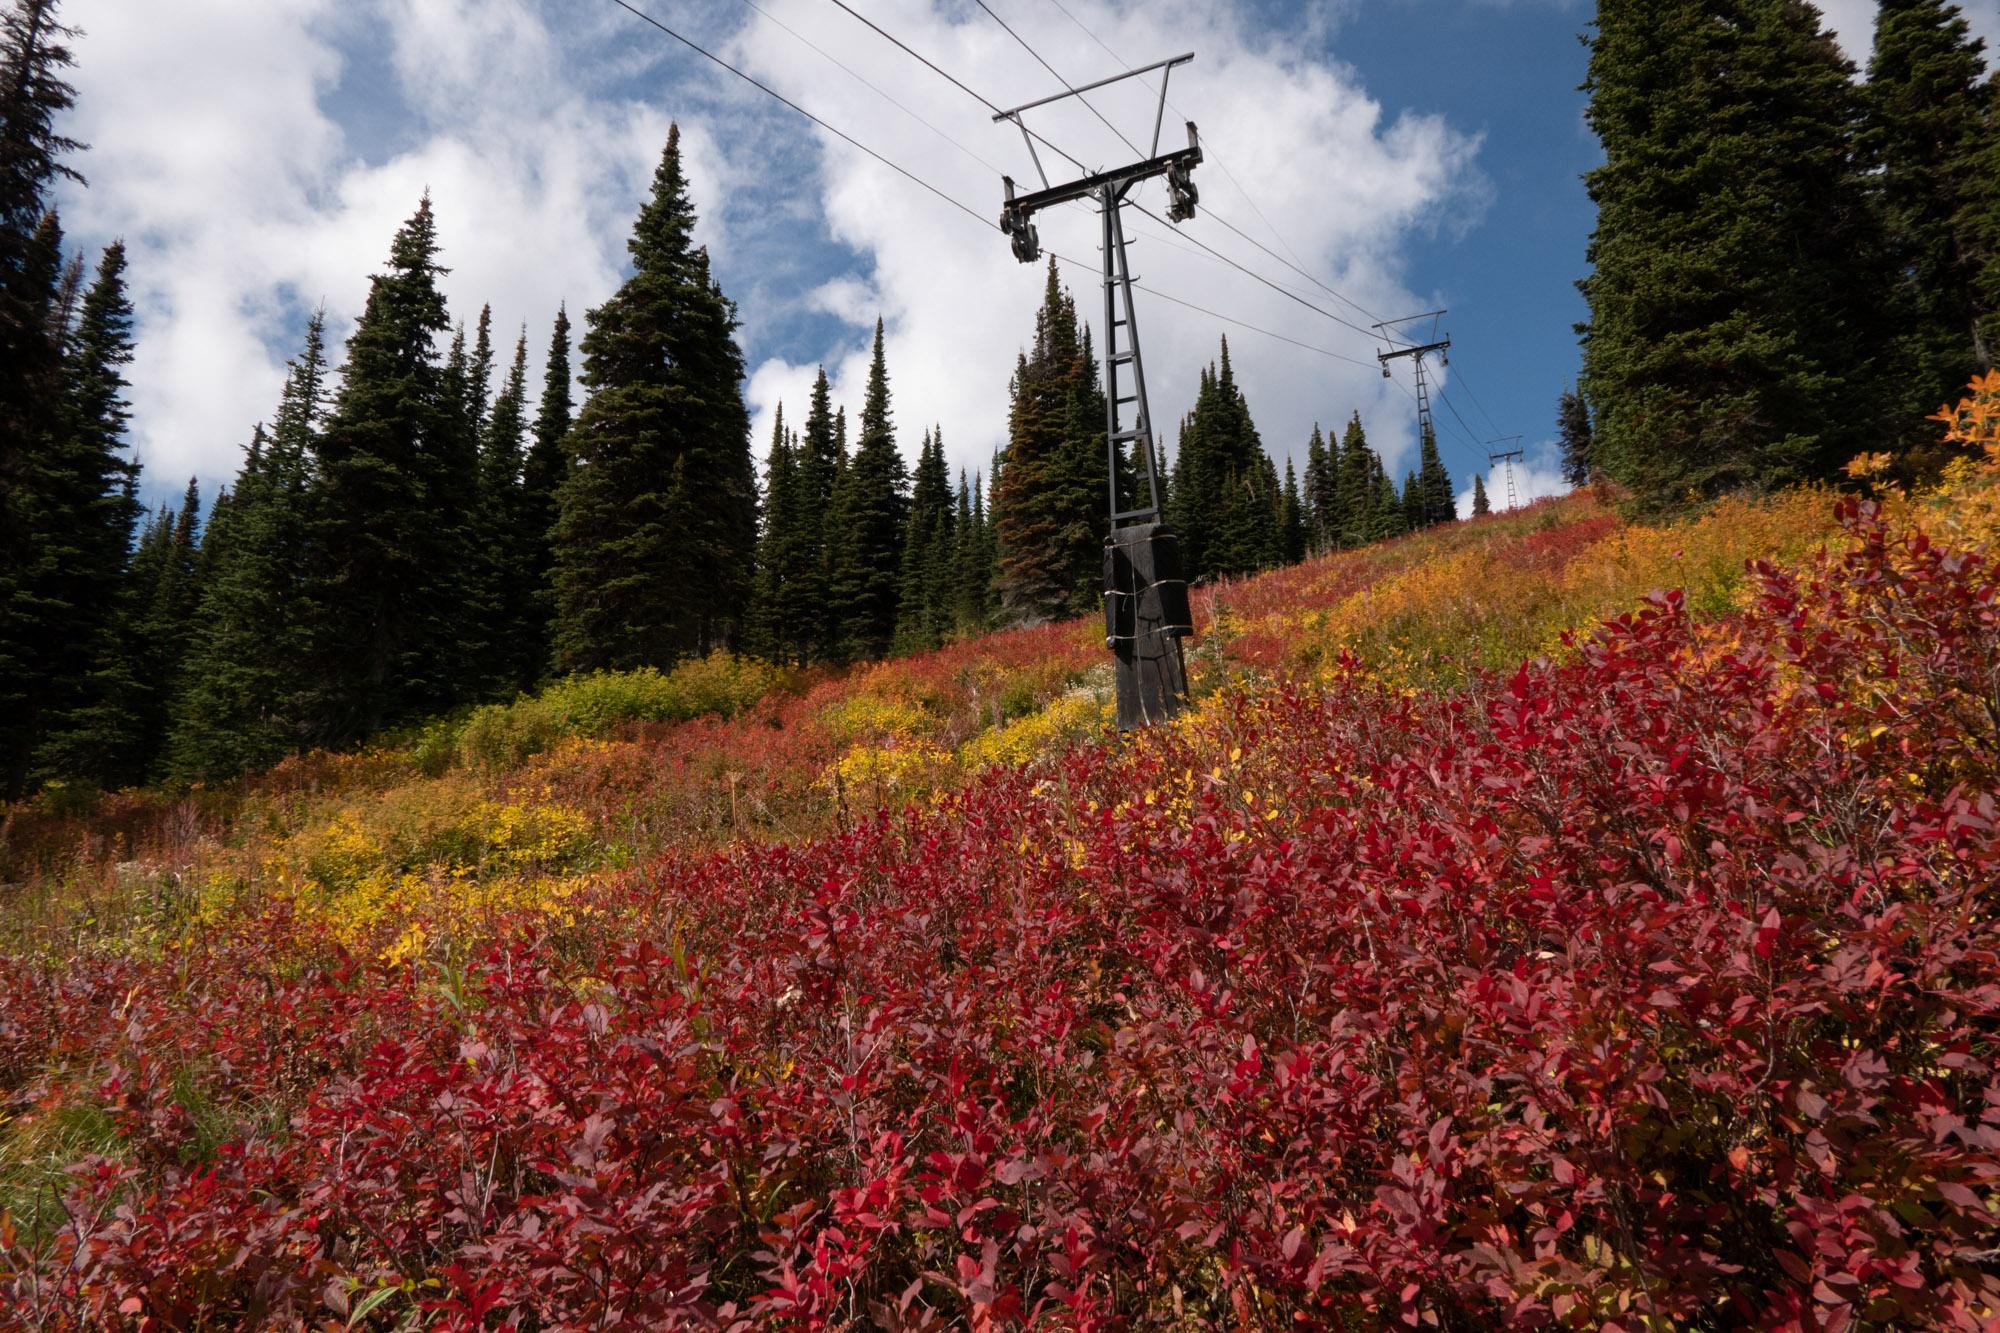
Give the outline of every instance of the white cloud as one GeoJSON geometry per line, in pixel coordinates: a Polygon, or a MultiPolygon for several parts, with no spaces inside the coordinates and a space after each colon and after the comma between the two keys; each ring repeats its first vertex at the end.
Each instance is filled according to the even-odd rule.
{"type": "MultiPolygon", "coordinates": [[[[1198,122],[1211,160],[1196,172],[1204,203],[1370,309],[1394,315],[1426,307],[1400,280],[1400,257],[1407,240],[1477,194],[1473,141],[1433,117],[1386,118],[1349,69],[1310,58],[1289,36],[1250,33],[1232,8],[1185,0],[1124,6],[1088,0],[1067,7],[1112,49],[1136,63],[1193,49],[1197,61],[1173,72],[1172,104],[1198,122]],[[1258,222],[1258,211],[1281,224],[1282,241],[1258,222]],[[1256,197],[1250,207],[1232,179],[1256,197]]],[[[827,352],[837,400],[859,404],[873,314],[882,313],[902,443],[912,452],[924,424],[941,421],[953,465],[980,468],[1004,437],[1007,383],[1043,290],[1041,269],[1016,264],[1003,237],[829,135],[817,132],[823,152],[816,186],[828,231],[871,263],[865,279],[832,283],[811,299],[852,324],[852,336],[827,352]]],[[[1229,269],[1146,218],[1132,218],[1134,266],[1147,285],[1361,361],[1352,365],[1233,328],[1142,293],[1139,316],[1155,427],[1169,442],[1222,333],[1230,334],[1235,366],[1268,448],[1301,456],[1313,420],[1333,426],[1358,407],[1393,465],[1412,447],[1412,406],[1372,365],[1372,342],[1229,269]]],[[[1037,181],[1020,133],[835,8],[808,0],[769,0],[772,21],[752,19],[732,44],[750,70],[979,213],[997,217],[1002,188],[991,162],[1027,188],[1037,181]],[[889,89],[910,115],[802,45],[800,36],[889,89]]],[[[902,0],[870,9],[877,22],[1000,104],[1009,105],[1056,90],[1056,80],[978,10],[924,0],[902,0]]],[[[1089,323],[1101,326],[1097,217],[1080,206],[1040,215],[1043,247],[1082,263],[1062,271],[1089,323]]],[[[1087,110],[1071,103],[1029,113],[1030,126],[1097,169],[1136,156],[1087,110]]],[[[1073,83],[1100,76],[1119,65],[1079,28],[1055,22],[1034,26],[1035,47],[1073,83]]],[[[1185,231],[1360,324],[1369,323],[1236,237],[1205,212],[1185,231]]],[[[767,359],[749,382],[761,442],[780,398],[799,413],[814,367],[767,359]]],[[[1147,149],[1156,101],[1135,81],[1090,97],[1106,118],[1147,149]]],[[[1168,109],[1162,145],[1184,144],[1183,117],[1168,109]]],[[[1152,185],[1140,201],[1163,213],[1161,187],[1152,185]]],[[[1051,175],[1077,170],[1042,153],[1051,175]]]]}
{"type": "MultiPolygon", "coordinates": [[[[760,453],[778,400],[802,415],[815,361],[824,356],[839,401],[858,410],[874,316],[885,317],[900,436],[912,455],[925,425],[941,422],[954,465],[980,469],[1004,435],[1007,381],[1043,288],[1039,269],[1017,265],[1001,235],[699,62],[636,20],[532,0],[182,0],[171,6],[70,0],[65,16],[85,29],[74,74],[90,189],[65,193],[65,221],[76,239],[127,238],[140,327],[133,381],[135,435],[156,489],[196,471],[211,485],[232,475],[252,423],[271,415],[302,309],[325,302],[336,355],[395,230],[427,187],[434,199],[454,313],[468,321],[490,300],[502,345],[525,320],[536,368],[558,300],[577,318],[616,287],[632,216],[644,196],[670,117],[680,120],[700,229],[752,338],[831,317],[838,332],[796,364],[764,356],[748,381],[760,453]]],[[[1142,295],[1140,313],[1156,427],[1168,442],[1223,331],[1268,448],[1300,455],[1313,420],[1335,428],[1355,408],[1399,471],[1414,442],[1411,403],[1372,366],[1372,343],[1192,249],[1196,236],[1327,308],[1362,319],[1220,226],[1210,207],[1371,310],[1396,315],[1433,303],[1404,284],[1401,259],[1413,234],[1478,210],[1477,142],[1430,116],[1386,117],[1349,68],[1307,55],[1334,27],[1339,4],[1313,5],[1298,32],[1255,33],[1236,10],[1198,0],[1079,0],[1068,8],[1110,46],[1135,61],[1195,49],[1197,62],[1174,72],[1172,102],[1199,122],[1211,160],[1197,172],[1205,211],[1180,237],[1134,218],[1134,262],[1146,284],[1361,362],[1333,360],[1142,295]]],[[[983,218],[998,215],[999,169],[1033,179],[1019,135],[833,7],[810,0],[768,0],[767,9],[931,122],[922,124],[759,17],[724,44],[751,71],[970,206],[983,218]]],[[[870,15],[997,100],[1010,103],[1052,91],[1056,81],[983,14],[946,0],[884,0],[870,15]]],[[[1096,219],[1081,207],[1042,217],[1044,246],[1083,263],[1063,272],[1091,324],[1100,323],[1096,219]]],[[[1034,118],[1037,129],[1095,166],[1132,156],[1089,112],[1073,104],[1034,118]]],[[[1069,24],[1036,24],[1033,40],[1072,81],[1110,71],[1113,58],[1069,24]]],[[[1133,83],[1091,99],[1135,140],[1151,133],[1152,95],[1133,83]]],[[[1163,142],[1184,142],[1181,117],[1169,109],[1163,142]]],[[[1163,212],[1157,184],[1140,198],[1163,212]]]]}
{"type": "MultiPolygon", "coordinates": [[[[1513,464],[1514,499],[1517,505],[1525,506],[1537,499],[1569,493],[1572,488],[1562,475],[1559,463],[1559,443],[1548,439],[1529,449],[1530,459],[1513,464]]],[[[1491,466],[1483,471],[1489,502],[1496,513],[1509,508],[1505,464],[1491,466]]],[[[1472,487],[1470,478],[1464,478],[1464,488],[1455,496],[1457,513],[1460,518],[1470,517],[1472,510],[1472,487]]]]}

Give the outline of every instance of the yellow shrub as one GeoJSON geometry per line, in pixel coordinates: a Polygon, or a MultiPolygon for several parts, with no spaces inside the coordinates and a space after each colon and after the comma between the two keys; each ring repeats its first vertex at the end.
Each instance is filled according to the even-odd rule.
{"type": "Polygon", "coordinates": [[[1020,766],[1078,740],[1098,735],[1114,719],[1114,706],[1106,696],[1081,689],[1062,696],[1040,711],[977,735],[960,749],[960,762],[968,773],[996,765],[1020,766]]]}

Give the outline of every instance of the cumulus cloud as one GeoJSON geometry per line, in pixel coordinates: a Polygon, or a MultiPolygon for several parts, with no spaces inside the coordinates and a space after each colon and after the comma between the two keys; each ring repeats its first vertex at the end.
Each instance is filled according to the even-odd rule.
{"type": "MultiPolygon", "coordinates": [[[[1560,444],[1553,439],[1529,447],[1527,459],[1513,463],[1513,477],[1516,504],[1525,506],[1537,499],[1566,494],[1573,489],[1560,472],[1560,444]]],[[[1496,513],[1509,507],[1504,464],[1491,466],[1483,471],[1490,505],[1496,513]]],[[[1472,512],[1472,479],[1462,477],[1463,487],[1455,497],[1457,515],[1462,518],[1470,517],[1472,512]]]]}
{"type": "MultiPolygon", "coordinates": [[[[232,474],[252,422],[269,416],[306,311],[324,302],[337,352],[394,232],[426,188],[434,197],[454,313],[468,320],[489,300],[503,342],[525,321],[536,367],[558,300],[578,316],[612,291],[624,270],[623,244],[671,119],[680,120],[704,241],[743,318],[759,450],[778,402],[800,413],[815,365],[825,362],[840,400],[858,409],[875,316],[885,319],[899,428],[910,453],[927,424],[941,423],[954,466],[981,467],[1004,437],[1007,381],[1042,290],[1041,271],[1017,265],[996,231],[702,63],[622,12],[543,0],[194,0],[138,9],[120,0],[70,0],[65,15],[80,26],[77,126],[92,184],[62,198],[71,236],[96,245],[123,235],[130,250],[141,347],[132,371],[136,437],[154,489],[194,472],[212,484],[232,474]]],[[[1020,14],[1020,0],[995,0],[1070,81],[1096,78],[1120,64],[1195,49],[1197,62],[1174,73],[1164,142],[1184,143],[1183,119],[1198,120],[1211,161],[1198,172],[1205,209],[1184,233],[1134,217],[1134,263],[1147,286],[1351,359],[1322,356],[1142,294],[1140,314],[1156,427],[1168,441],[1224,331],[1268,448],[1296,455],[1314,419],[1332,426],[1358,408],[1395,468],[1413,449],[1410,399],[1374,369],[1371,343],[1189,246],[1196,236],[1320,306],[1370,322],[1226,230],[1223,217],[1371,311],[1394,316],[1432,303],[1402,272],[1411,237],[1479,210],[1478,142],[1433,116],[1387,116],[1351,69],[1320,55],[1338,5],[1309,7],[1310,43],[1205,0],[1070,4],[1079,26],[1020,14]]],[[[726,8],[699,16],[699,37],[986,218],[997,216],[1002,171],[1031,182],[1035,172],[1017,133],[834,7],[812,0],[768,0],[766,18],[726,8]]],[[[983,13],[946,0],[886,0],[869,14],[1003,105],[1056,90],[1056,80],[983,13]]],[[[1042,218],[1044,246],[1078,262],[1062,272],[1092,325],[1100,322],[1096,217],[1080,206],[1042,218]]],[[[1072,104],[1035,117],[1036,129],[1095,168],[1133,155],[1088,109],[1072,104]]],[[[1098,110],[1137,142],[1151,134],[1152,94],[1136,83],[1091,98],[1098,110]]],[[[1164,212],[1157,184],[1140,201],[1164,212]]]]}

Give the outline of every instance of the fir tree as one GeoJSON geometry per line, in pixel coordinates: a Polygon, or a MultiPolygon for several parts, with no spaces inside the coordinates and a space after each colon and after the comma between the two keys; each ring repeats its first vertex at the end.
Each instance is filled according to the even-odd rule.
{"type": "Polygon", "coordinates": [[[799,464],[801,448],[796,433],[788,434],[781,403],[775,413],[773,432],[767,459],[762,521],[746,641],[746,649],[773,662],[804,664],[812,654],[811,627],[789,621],[793,581],[817,554],[819,535],[803,526],[799,464]]]}
{"type": "Polygon", "coordinates": [[[1587,484],[1593,470],[1591,428],[1588,410],[1581,396],[1572,388],[1566,388],[1558,400],[1558,426],[1562,460],[1562,476],[1572,487],[1587,484]]]}
{"type": "Polygon", "coordinates": [[[828,580],[832,541],[828,525],[835,483],[844,468],[844,444],[837,430],[828,381],[823,365],[818,371],[809,399],[807,416],[797,452],[796,563],[786,577],[780,614],[795,634],[802,660],[832,660],[838,656],[841,633],[828,602],[828,580]]]}
{"type": "Polygon", "coordinates": [[[1881,437],[1885,397],[1876,356],[1885,339],[1883,246],[1848,146],[1860,110],[1852,70],[1806,0],[1665,0],[1658,4],[1601,6],[1591,45],[1588,119],[1602,141],[1606,162],[1585,177],[1599,214],[1588,252],[1593,271],[1580,285],[1591,310],[1584,336],[1584,391],[1593,415],[1595,463],[1655,509],[1697,495],[1779,486],[1823,475],[1881,437]]]}
{"type": "Polygon", "coordinates": [[[1448,472],[1443,465],[1433,430],[1426,425],[1421,433],[1419,478],[1421,501],[1420,519],[1411,525],[1413,529],[1453,521],[1456,517],[1454,489],[1448,472]]]}
{"type": "Polygon", "coordinates": [[[1400,536],[1409,530],[1404,501],[1379,458],[1375,456],[1371,472],[1372,497],[1368,529],[1368,541],[1378,541],[1400,536]]]}
{"type": "Polygon", "coordinates": [[[926,433],[914,477],[904,541],[896,647],[901,652],[939,647],[954,629],[956,592],[953,579],[956,534],[953,499],[940,428],[926,433]]]}
{"type": "Polygon", "coordinates": [[[1281,559],[1284,564],[1296,563],[1305,557],[1308,543],[1308,532],[1304,507],[1296,474],[1289,457],[1286,463],[1279,524],[1281,559]]]}
{"type": "Polygon", "coordinates": [[[1878,6],[1873,53],[1865,89],[1866,121],[1859,148],[1882,206],[1898,278],[1897,375],[1902,408],[1901,437],[1912,442],[1934,440],[1936,431],[1923,418],[1962,389],[1973,370],[1992,364],[1981,326],[1991,311],[1979,292],[1978,273],[1988,257],[1975,221],[1982,195],[1990,198],[2000,185],[1981,172],[1977,157],[1987,145],[1980,41],[1972,36],[1957,6],[1945,0],[1885,0],[1878,6]]]}
{"type": "Polygon", "coordinates": [[[526,577],[531,594],[521,645],[522,688],[530,688],[547,673],[551,657],[551,624],[554,612],[552,535],[557,515],[557,494],[568,473],[569,463],[564,444],[572,422],[572,396],[570,354],[570,325],[564,305],[558,307],[545,364],[543,388],[523,470],[523,538],[528,554],[526,577]]]}
{"type": "Polygon", "coordinates": [[[387,272],[376,275],[353,336],[330,416],[317,438],[308,542],[311,556],[304,621],[312,630],[304,681],[306,740],[322,744],[349,744],[391,723],[448,707],[462,696],[468,570],[467,517],[477,491],[476,464],[462,428],[462,402],[435,357],[434,338],[449,326],[438,277],[436,224],[427,195],[393,240],[387,272]]]}
{"type": "Polygon", "coordinates": [[[663,666],[734,642],[747,608],[757,535],[755,484],[734,307],[712,279],[707,252],[692,241],[695,212],[687,193],[675,125],[628,245],[635,271],[615,295],[587,316],[584,381],[593,391],[568,438],[574,467],[560,489],[554,558],[556,664],[562,671],[663,666]]]}
{"type": "Polygon", "coordinates": [[[34,767],[39,778],[76,777],[102,782],[130,781],[140,741],[132,663],[122,639],[130,545],[139,511],[134,495],[138,467],[124,456],[128,410],[123,369],[132,359],[132,309],[126,294],[124,247],[116,242],[105,250],[62,358],[60,398],[51,428],[31,448],[29,467],[18,500],[29,538],[29,557],[17,572],[23,608],[47,637],[34,652],[42,677],[29,690],[25,710],[39,738],[34,767]]]}
{"type": "Polygon", "coordinates": [[[1340,464],[1338,509],[1342,521],[1337,533],[1338,544],[1351,548],[1377,539],[1376,521],[1378,474],[1382,471],[1380,460],[1369,445],[1357,411],[1345,428],[1339,451],[1340,464]]]}
{"type": "Polygon", "coordinates": [[[1002,602],[1008,616],[1032,622],[1074,614],[1095,603],[1101,579],[1103,542],[1109,529],[1105,402],[1089,340],[1077,315],[1073,297],[1062,286],[1051,259],[1031,348],[1018,358],[1010,394],[1006,467],[991,481],[992,519],[1000,553],[1002,602]]]}
{"type": "Polygon", "coordinates": [[[1474,478],[1471,513],[1474,518],[1488,516],[1491,512],[1491,506],[1482,475],[1475,473],[1474,478]]]}
{"type": "Polygon", "coordinates": [[[854,455],[838,478],[830,504],[828,600],[841,632],[840,656],[847,660],[879,658],[888,652],[896,630],[902,567],[902,547],[909,503],[907,473],[895,441],[883,344],[883,324],[878,318],[866,393],[854,455]]]}
{"type": "Polygon", "coordinates": [[[504,698],[531,688],[540,679],[545,663],[538,651],[539,615],[536,570],[538,548],[546,541],[546,530],[538,530],[539,514],[523,480],[526,461],[526,331],[523,327],[506,378],[480,433],[480,527],[479,558],[484,569],[486,629],[478,638],[489,647],[481,676],[492,696],[504,698]]]}
{"type": "Polygon", "coordinates": [[[962,469],[958,485],[953,536],[953,561],[952,565],[954,628],[959,634],[974,634],[987,629],[990,621],[993,591],[992,549],[980,479],[976,475],[969,483],[962,469]]]}
{"type": "Polygon", "coordinates": [[[474,348],[465,366],[462,417],[467,424],[475,449],[483,451],[484,445],[482,433],[490,402],[492,376],[495,360],[491,334],[491,306],[487,304],[482,306],[477,322],[474,348]]]}
{"type": "Polygon", "coordinates": [[[1330,446],[1316,421],[1308,443],[1302,501],[1306,518],[1309,548],[1316,552],[1322,552],[1337,544],[1337,535],[1345,523],[1340,498],[1341,458],[1338,440],[1330,446]]]}
{"type": "Polygon", "coordinates": [[[1203,370],[1194,410],[1184,424],[1174,472],[1170,520],[1180,546],[1184,568],[1191,579],[1239,575],[1276,564],[1281,555],[1280,516],[1282,501],[1274,464],[1264,452],[1244,397],[1236,384],[1225,338],[1218,365],[1203,370]]]}
{"type": "Polygon", "coordinates": [[[169,774],[187,780],[218,780],[273,763],[301,742],[306,730],[298,667],[311,650],[308,501],[327,393],[323,311],[310,320],[302,352],[291,363],[268,445],[260,427],[225,506],[219,499],[204,536],[197,625],[173,713],[165,766],[169,774]]]}
{"type": "Polygon", "coordinates": [[[1406,477],[1400,494],[1403,530],[1407,532],[1419,531],[1428,525],[1429,501],[1420,471],[1406,472],[1406,477]]]}

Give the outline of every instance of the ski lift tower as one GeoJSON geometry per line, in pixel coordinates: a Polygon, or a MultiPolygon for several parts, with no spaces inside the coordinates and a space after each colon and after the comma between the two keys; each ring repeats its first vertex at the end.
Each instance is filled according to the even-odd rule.
{"type": "Polygon", "coordinates": [[[1107,401],[1108,502],[1110,525],[1104,556],[1104,604],[1107,644],[1116,657],[1117,725],[1122,732],[1169,719],[1185,708],[1187,689],[1182,640],[1192,633],[1191,611],[1176,540],[1163,519],[1159,473],[1143,371],[1122,210],[1127,195],[1142,182],[1165,175],[1170,193],[1169,219],[1178,223],[1193,217],[1198,196],[1190,171],[1203,160],[1195,124],[1187,121],[1188,146],[1161,154],[1159,142],[1171,69],[1194,59],[1186,53],[996,113],[1020,128],[1043,188],[1017,197],[1014,179],[1003,176],[1005,196],[1000,224],[1020,262],[1035,263],[1041,252],[1033,215],[1044,209],[1084,198],[1095,199],[1101,215],[1104,306],[1104,385],[1107,401]],[[1050,182],[1021,113],[1158,70],[1162,79],[1150,153],[1141,161],[1058,184],[1050,182]],[[1126,445],[1144,459],[1145,500],[1139,503],[1137,475],[1121,485],[1126,445]],[[1121,424],[1126,406],[1133,408],[1130,427],[1121,424]]]}

